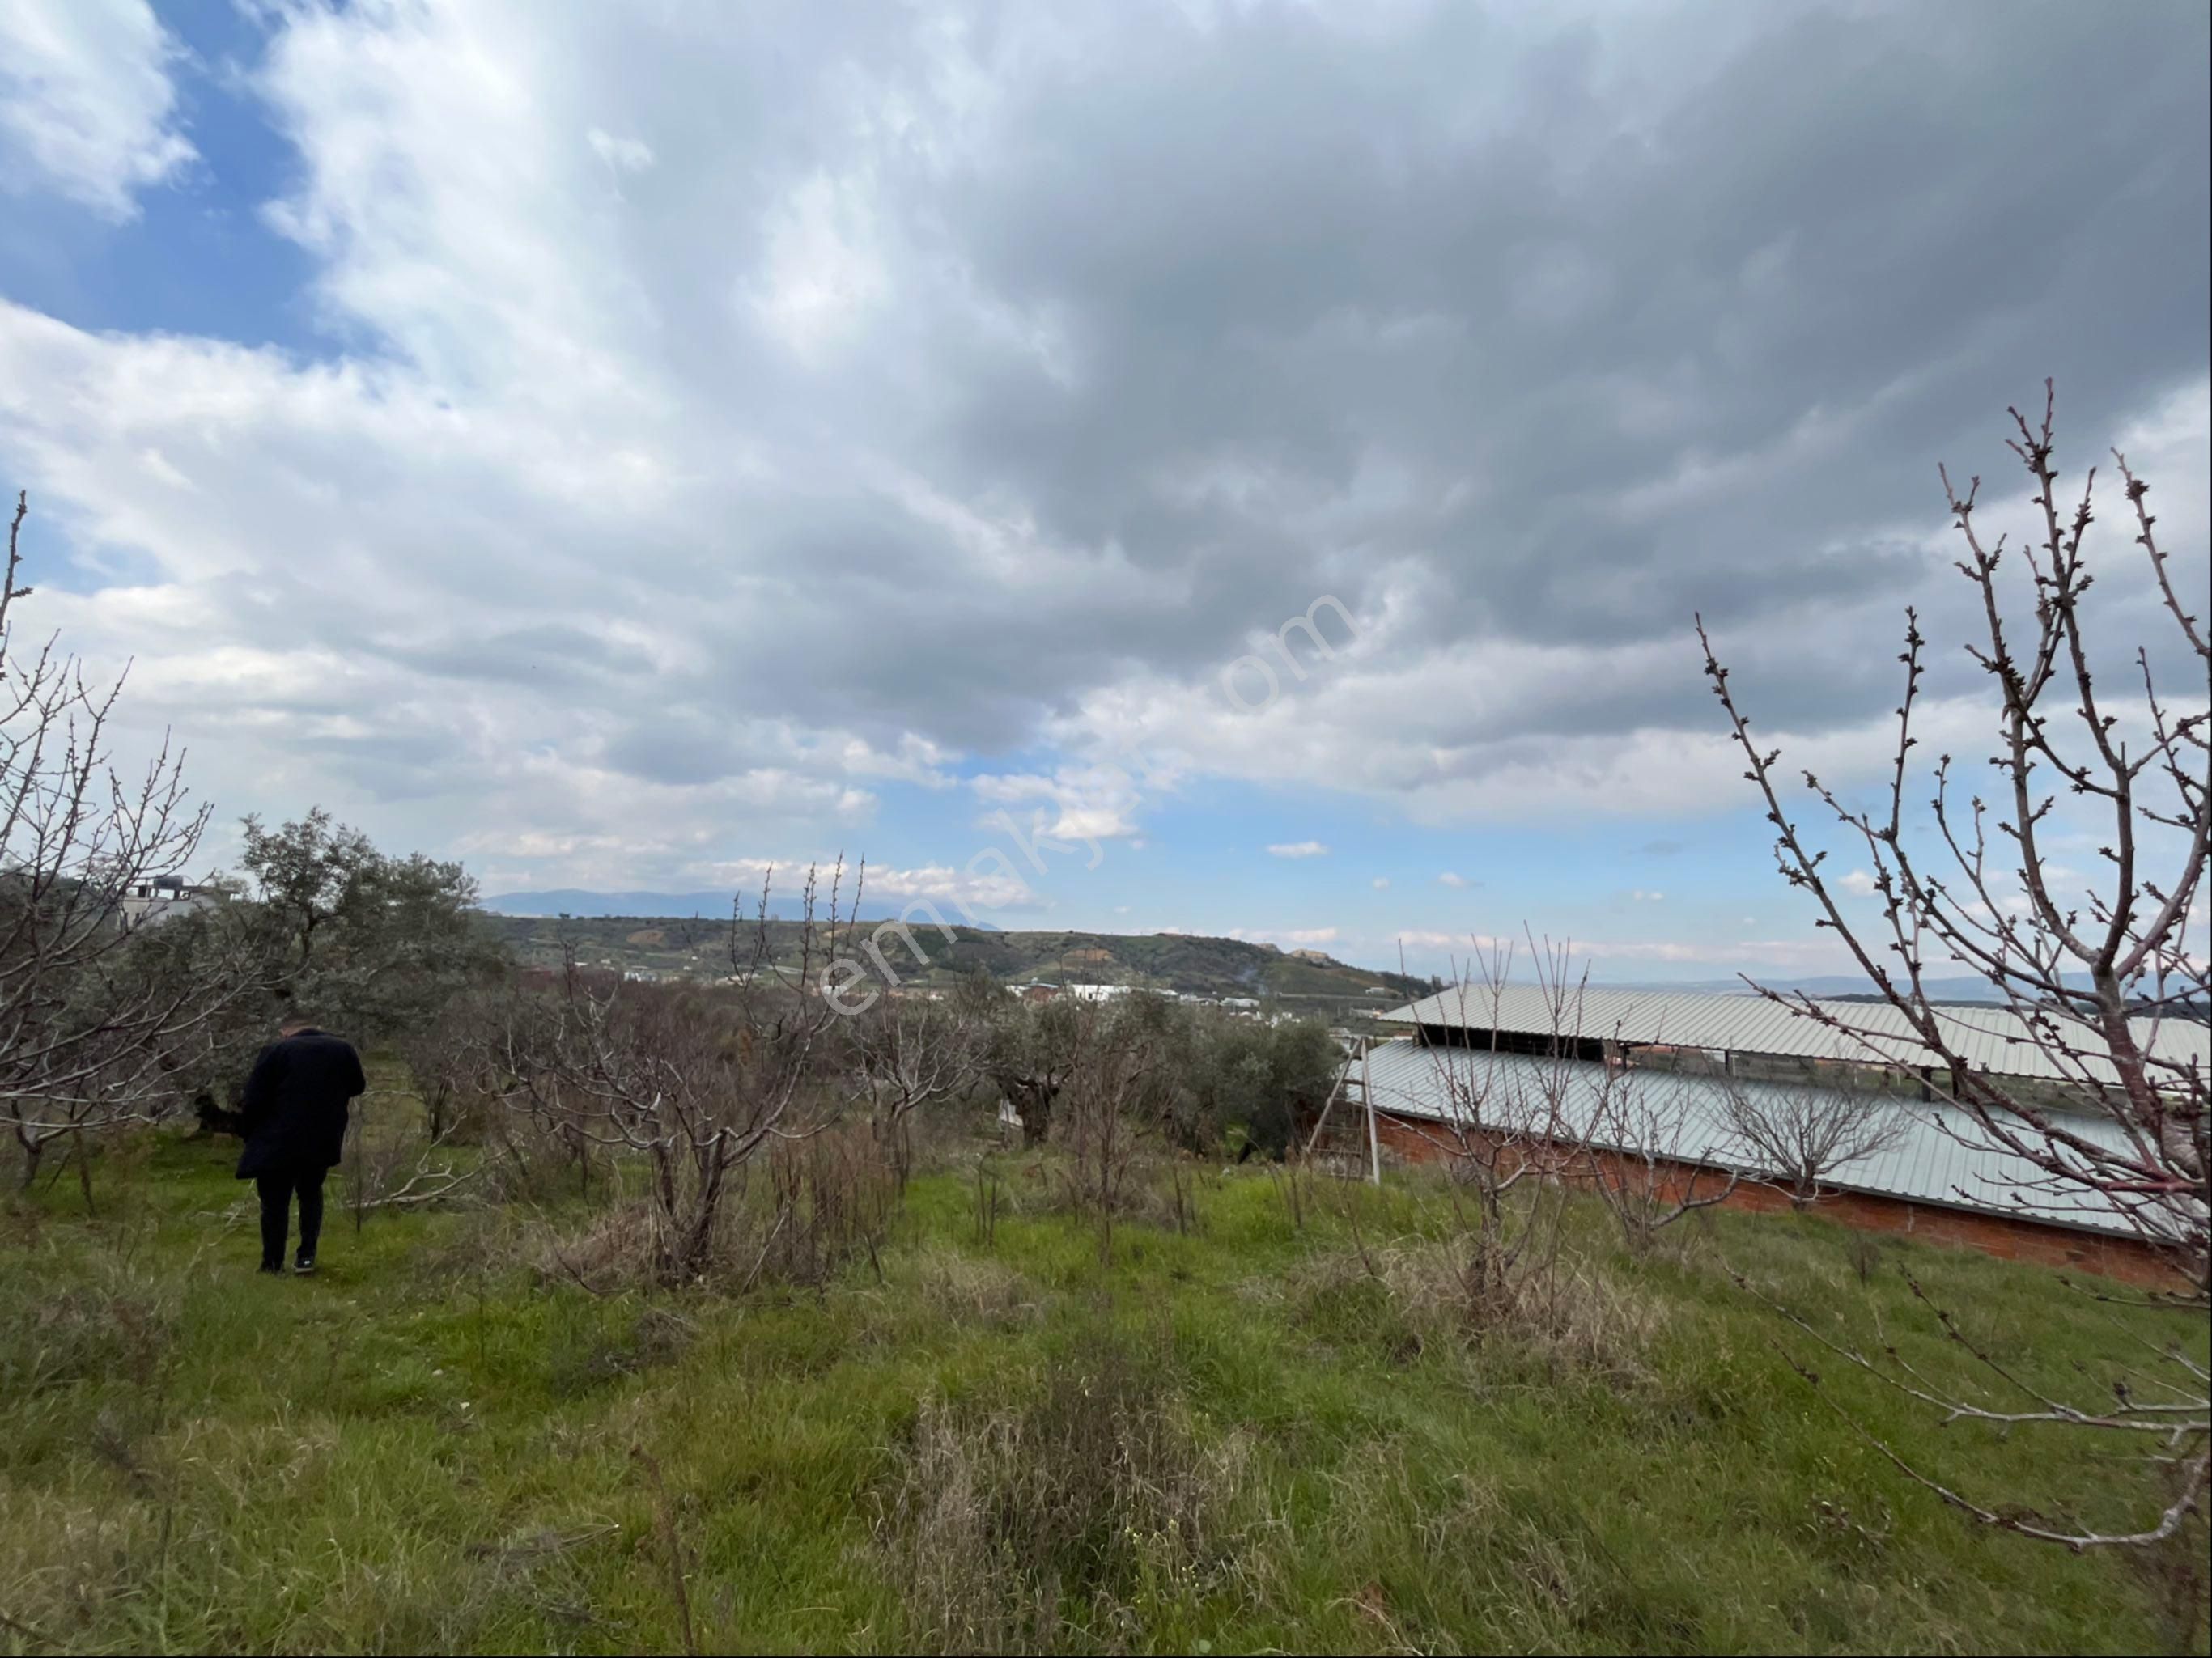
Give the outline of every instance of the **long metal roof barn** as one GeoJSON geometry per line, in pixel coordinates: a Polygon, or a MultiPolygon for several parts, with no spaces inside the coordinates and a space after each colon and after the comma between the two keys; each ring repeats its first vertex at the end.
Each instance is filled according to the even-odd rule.
{"type": "MultiPolygon", "coordinates": [[[[1803,1087],[1643,1070],[1624,1075],[1599,1063],[1425,1045],[1413,1037],[1382,1042],[1348,1065],[1346,1080],[1357,1088],[1364,1077],[1374,1109],[1401,1118],[1498,1129],[1510,1127],[1547,1138],[1735,1171],[1747,1178],[1780,1181],[1784,1176],[1731,1123],[1729,1091],[1742,1092],[1753,1106],[1802,1091],[1803,1087]],[[1605,1089],[1642,1090],[1631,1109],[1604,1111],[1605,1089]]],[[[1887,1147],[1822,1175],[1824,1186],[2111,1234],[2132,1234],[2127,1218],[2092,1192],[2058,1193],[2035,1167],[1991,1143],[1967,1114],[1940,1102],[1911,1102],[1887,1094],[1852,1095],[1869,1112],[1893,1114],[1899,1127],[1887,1147]]],[[[2102,1119],[2084,1116],[2068,1125],[2089,1139],[2123,1149],[2118,1128],[2102,1119]]]]}
{"type": "MultiPolygon", "coordinates": [[[[1898,1009],[1885,1003],[1821,1002],[1814,1004],[1851,1027],[1847,1034],[1762,996],[1636,991],[1592,987],[1568,993],[1555,1025],[1553,999],[1540,985],[1455,986],[1379,1017],[1390,1022],[1434,1028],[1617,1042],[1917,1068],[1941,1063],[1898,1009]]],[[[2021,1017],[2005,1007],[1945,1007],[1935,1011],[1948,1042],[1978,1072],[2032,1078],[2075,1081],[2048,1056],[2021,1017]]],[[[2212,1027],[2172,1017],[2130,1021],[2137,1036],[2153,1056],[2212,1073],[2212,1027]]],[[[2101,1051],[2101,1042],[2084,1027],[2081,1047],[2093,1054],[2101,1051]]],[[[2112,1080],[2100,1060],[2092,1066],[2100,1080],[2112,1080]]]]}

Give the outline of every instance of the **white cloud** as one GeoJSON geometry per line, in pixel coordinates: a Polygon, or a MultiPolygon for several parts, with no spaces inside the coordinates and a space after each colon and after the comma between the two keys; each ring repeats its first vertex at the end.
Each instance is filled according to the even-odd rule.
{"type": "Polygon", "coordinates": [[[644,141],[633,137],[614,136],[594,125],[587,130],[586,139],[592,149],[610,168],[618,173],[637,173],[651,167],[655,160],[654,152],[644,141]]]}
{"type": "Polygon", "coordinates": [[[746,289],[746,297],[776,336],[803,357],[817,354],[849,339],[890,292],[890,277],[878,248],[870,188],[864,180],[816,175],[804,181],[770,211],[764,222],[768,256],[761,278],[746,289]]]}
{"type": "Polygon", "coordinates": [[[933,789],[951,788],[957,780],[943,768],[958,757],[930,740],[909,732],[902,734],[894,751],[886,753],[856,736],[845,741],[842,755],[842,768],[848,774],[883,778],[916,783],[933,789]]]}
{"type": "Polygon", "coordinates": [[[1468,878],[1455,872],[1448,872],[1441,873],[1437,878],[1439,883],[1449,888],[1457,889],[1463,889],[1470,885],[1468,878]]]}
{"type": "Polygon", "coordinates": [[[971,789],[980,799],[999,808],[979,820],[979,828],[1002,829],[1010,809],[1027,805],[1029,811],[1012,811],[1012,817],[1027,832],[1041,820],[1043,834],[1065,841],[1100,841],[1135,837],[1140,797],[1136,779],[1111,764],[1066,766],[1053,774],[981,774],[969,779],[971,789]]]}
{"type": "Polygon", "coordinates": [[[18,181],[35,172],[49,187],[112,220],[134,216],[137,192],[169,179],[194,158],[195,149],[176,128],[176,92],[169,70],[179,51],[145,0],[0,0],[0,144],[18,181]]]}
{"type": "Polygon", "coordinates": [[[1869,872],[1862,869],[1854,869],[1842,877],[1838,884],[1845,892],[1856,896],[1872,896],[1877,890],[1875,878],[1869,872]]]}
{"type": "Polygon", "coordinates": [[[1327,855],[1329,850],[1327,845],[1317,841],[1310,840],[1296,842],[1271,844],[1267,848],[1268,854],[1279,859],[1301,859],[1327,855]]]}
{"type": "MultiPolygon", "coordinates": [[[[1038,908],[1037,894],[1018,876],[996,865],[981,871],[934,865],[905,868],[871,865],[863,869],[857,861],[848,861],[842,872],[841,914],[852,905],[856,884],[860,893],[861,913],[871,917],[907,912],[920,923],[935,920],[930,911],[952,925],[1038,908]]],[[[764,878],[773,878],[775,893],[787,897],[796,893],[805,878],[805,859],[777,860],[748,858],[717,860],[702,866],[702,878],[732,888],[751,902],[764,878]]],[[[820,906],[826,914],[835,869],[829,859],[817,862],[820,906]]]]}
{"type": "Polygon", "coordinates": [[[1630,895],[1632,901],[1642,902],[1663,902],[1665,895],[1662,891],[1638,889],[1632,890],[1630,895]]]}
{"type": "Polygon", "coordinates": [[[1467,950],[1472,942],[1467,935],[1434,930],[1408,929],[1395,935],[1397,941],[1409,948],[1433,950],[1467,950]]]}
{"type": "Polygon", "coordinates": [[[1376,877],[1372,880],[1371,884],[1374,889],[1377,890],[1388,890],[1391,884],[1389,877],[1376,877]]]}

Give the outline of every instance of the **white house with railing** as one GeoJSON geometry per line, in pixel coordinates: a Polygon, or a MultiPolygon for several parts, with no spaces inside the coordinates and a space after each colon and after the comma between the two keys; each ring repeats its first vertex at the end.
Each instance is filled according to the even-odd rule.
{"type": "Polygon", "coordinates": [[[196,910],[212,908],[228,899],[228,892],[219,887],[191,884],[173,875],[154,876],[128,886],[118,899],[122,924],[126,931],[159,923],[196,910]]]}

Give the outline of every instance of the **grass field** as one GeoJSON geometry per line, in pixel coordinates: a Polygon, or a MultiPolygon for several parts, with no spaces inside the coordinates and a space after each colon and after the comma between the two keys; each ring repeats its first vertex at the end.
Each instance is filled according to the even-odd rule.
{"type": "MultiPolygon", "coordinates": [[[[1719,1216],[1680,1250],[1629,1260],[1593,1227],[1563,1314],[1543,1324],[1474,1329],[1450,1313],[1433,1187],[1325,1187],[1298,1226],[1267,1172],[1198,1170],[1195,1230],[1125,1223],[1106,1269],[1091,1226],[1054,1208],[1042,1165],[1003,1160],[1011,1208],[986,1240],[975,1213],[972,1145],[951,1135],[951,1166],[914,1181],[878,1271],[863,1260],[823,1291],[597,1296],[531,1267],[539,1216],[491,1208],[352,1218],[333,1200],[319,1279],[258,1278],[248,1190],[228,1177],[234,1147],[167,1138],[108,1157],[88,1219],[70,1180],[8,1211],[0,1254],[0,1638],[7,1650],[872,1650],[1001,1646],[1084,1650],[2202,1651],[2203,1531],[2152,1557],[2076,1556],[1973,1527],[1870,1452],[1783,1363],[1788,1329],[1728,1280],[1731,1266],[1815,1319],[1871,1340],[1878,1324],[1933,1373],[1965,1373],[1911,1311],[1900,1260],[1984,1338],[2044,1375],[2100,1374],[2117,1315],[2033,1269],[1889,1242],[1872,1264],[1851,1236],[1818,1220],[1719,1216]]],[[[2020,1503],[2118,1512],[2130,1474],[2077,1434],[1999,1440],[1838,1375],[1834,1395],[1933,1471],[2020,1503]]]]}

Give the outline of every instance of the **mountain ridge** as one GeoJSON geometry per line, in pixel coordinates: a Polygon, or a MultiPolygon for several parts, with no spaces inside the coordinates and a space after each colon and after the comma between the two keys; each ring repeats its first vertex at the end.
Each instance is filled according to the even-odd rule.
{"type": "MultiPolygon", "coordinates": [[[[605,891],[577,888],[506,892],[479,898],[479,907],[495,916],[553,919],[564,915],[582,919],[605,919],[726,920],[737,907],[748,921],[758,917],[759,895],[725,890],[667,892],[649,890],[605,891]]],[[[767,905],[770,920],[797,921],[803,917],[803,901],[796,896],[770,894],[767,905]]],[[[984,932],[1000,931],[989,922],[962,923],[984,932]]],[[[827,910],[827,892],[817,899],[817,916],[827,910]]],[[[872,922],[890,918],[873,913],[864,919],[872,922]]]]}

